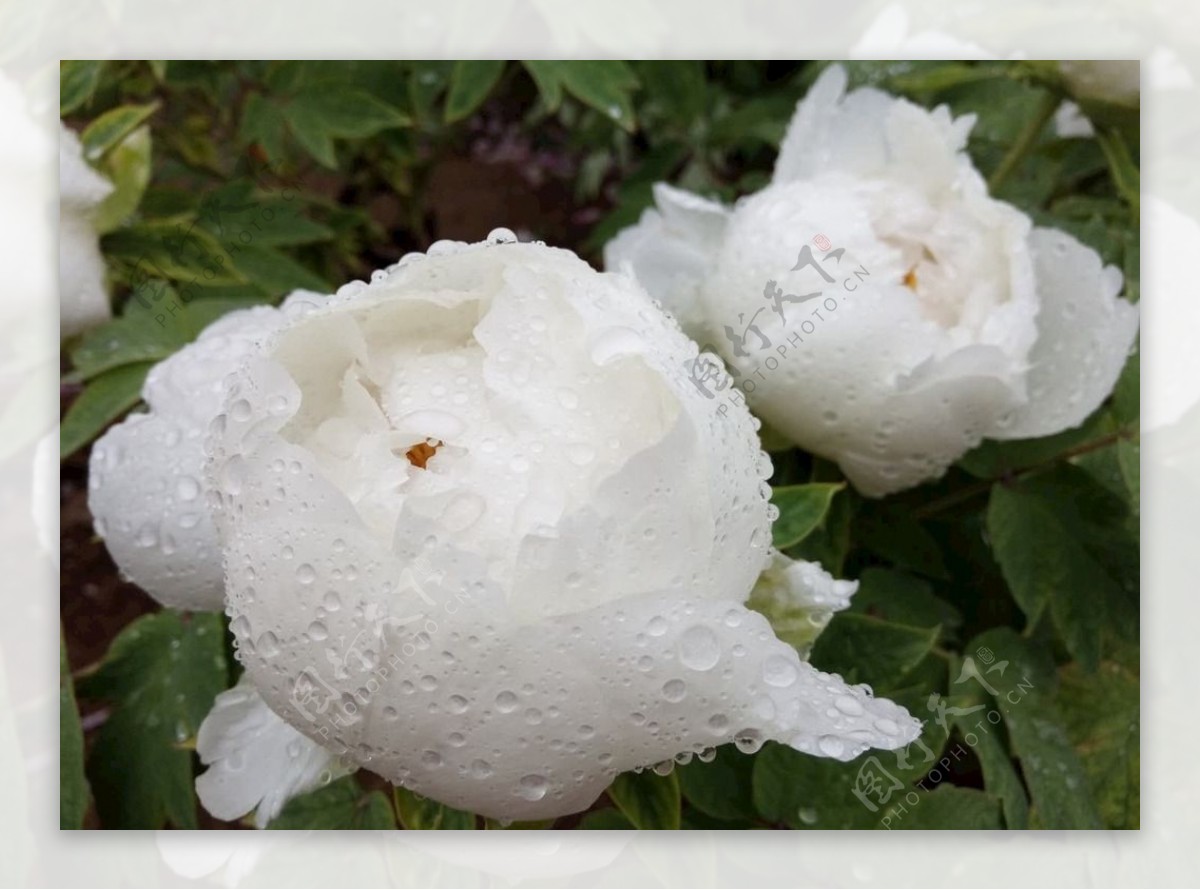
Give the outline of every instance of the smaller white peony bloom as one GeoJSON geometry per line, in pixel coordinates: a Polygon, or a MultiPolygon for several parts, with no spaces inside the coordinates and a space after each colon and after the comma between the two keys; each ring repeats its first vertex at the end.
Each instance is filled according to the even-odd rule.
{"type": "Polygon", "coordinates": [[[1140,60],[1076,60],[1059,62],[1059,68],[1069,88],[1076,97],[1083,99],[1096,99],[1126,106],[1138,106],[1140,102],[1140,60]]]}
{"type": "Polygon", "coordinates": [[[121,567],[167,602],[216,605],[213,563],[223,563],[226,601],[245,674],[241,684],[220,696],[198,734],[198,753],[208,769],[196,783],[204,807],[225,819],[256,809],[259,825],[271,820],[289,797],[360,765],[442,803],[498,818],[541,819],[585,809],[622,770],[666,764],[733,741],[749,751],[772,739],[817,756],[851,759],[869,747],[898,748],[914,740],[920,726],[904,709],[810,666],[746,603],[765,566],[762,601],[826,614],[844,606],[854,585],[772,553],[767,460],[745,407],[723,408],[702,396],[687,374],[697,349],[628,277],[596,273],[571,253],[499,236],[479,245],[440,244],[315,306],[231,316],[154,373],[145,393],[153,412],[129,419],[96,445],[93,508],[121,567]]]}
{"type": "MultiPolygon", "coordinates": [[[[632,272],[696,339],[721,354],[753,409],[780,432],[807,449],[836,461],[861,493],[878,497],[934,478],[984,438],[1004,439],[1045,436],[1080,424],[1110,392],[1136,335],[1138,310],[1120,297],[1122,275],[1074,238],[1057,230],[1033,228],[1026,214],[987,195],[986,186],[963,149],[974,117],[952,119],[945,106],[929,111],[869,87],[846,93],[846,73],[835,65],[826,70],[798,106],[779,154],[771,185],[730,208],[660,183],[655,188],[655,206],[605,247],[605,266],[632,272]]],[[[717,382],[709,395],[729,400],[717,382]]]]}
{"type": "Polygon", "coordinates": [[[91,217],[96,208],[112,191],[112,184],[85,162],[80,142],[75,133],[62,124],[59,142],[59,256],[60,332],[63,337],[71,336],[111,318],[111,310],[105,280],[105,264],[99,248],[99,239],[91,217]]]}
{"type": "Polygon", "coordinates": [[[291,316],[312,309],[324,296],[297,290],[278,309],[264,306],[231,312],[207,327],[196,340],[150,370],[141,394],[150,411],[135,413],[109,429],[93,446],[89,460],[89,505],[97,530],[121,572],[164,605],[182,609],[221,610],[225,600],[220,545],[213,525],[203,482],[204,438],[210,424],[222,410],[223,378],[269,334],[291,316]]]}

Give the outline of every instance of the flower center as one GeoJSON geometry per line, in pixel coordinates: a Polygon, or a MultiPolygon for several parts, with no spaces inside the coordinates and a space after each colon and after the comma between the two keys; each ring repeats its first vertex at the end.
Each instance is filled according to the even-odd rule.
{"type": "Polygon", "coordinates": [[[916,267],[914,266],[903,276],[903,284],[911,290],[916,291],[917,284],[916,267]]]}
{"type": "Polygon", "coordinates": [[[406,456],[409,462],[414,466],[424,470],[429,459],[436,454],[439,447],[443,444],[440,440],[430,439],[425,442],[419,443],[413,446],[406,452],[406,456]]]}

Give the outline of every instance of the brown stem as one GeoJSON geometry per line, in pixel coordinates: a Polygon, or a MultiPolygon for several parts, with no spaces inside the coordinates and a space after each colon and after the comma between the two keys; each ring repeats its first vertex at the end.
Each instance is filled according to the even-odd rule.
{"type": "Polygon", "coordinates": [[[1095,451],[1131,437],[1131,432],[1124,430],[1120,430],[1064,451],[1045,462],[1006,472],[1002,476],[981,481],[967,486],[942,498],[932,501],[916,509],[913,514],[918,519],[930,516],[968,500],[977,495],[987,491],[997,482],[1007,483],[1050,464],[1071,459],[1095,451]]]}

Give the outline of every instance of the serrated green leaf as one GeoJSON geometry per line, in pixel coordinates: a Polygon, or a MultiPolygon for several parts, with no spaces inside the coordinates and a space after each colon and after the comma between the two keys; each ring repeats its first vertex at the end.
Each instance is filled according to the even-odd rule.
{"type": "Polygon", "coordinates": [[[185,615],[169,610],[139,618],[116,637],[98,671],[79,684],[79,695],[112,703],[113,712],[98,732],[88,759],[88,771],[102,824],[109,829],[155,829],[168,823],[178,828],[196,828],[193,754],[180,745],[194,736],[218,693],[225,688],[227,668],[221,617],[214,614],[185,615]]]}
{"type": "Polygon", "coordinates": [[[893,623],[861,614],[843,612],[835,615],[813,646],[810,662],[822,670],[839,674],[850,684],[867,683],[878,691],[901,688],[906,674],[920,663],[932,649],[938,639],[940,627],[916,627],[893,623]]]}
{"type": "Polygon", "coordinates": [[[609,788],[607,793],[631,824],[639,830],[676,830],[680,829],[681,809],[681,795],[678,778],[673,772],[662,777],[648,768],[640,773],[627,772],[617,777],[609,788]]]}
{"type": "Polygon", "coordinates": [[[65,116],[72,113],[90,100],[98,85],[105,64],[103,60],[97,61],[72,60],[60,62],[60,115],[65,116]]]}
{"type": "Polygon", "coordinates": [[[845,483],[812,483],[775,488],[772,492],[771,502],[780,510],[772,529],[773,545],[780,550],[789,548],[801,542],[823,522],[835,495],[845,487],[845,483]]]}
{"type": "Polygon", "coordinates": [[[153,362],[122,365],[101,373],[91,380],[71,405],[62,419],[60,430],[60,457],[64,460],[101,433],[109,424],[138,403],[143,382],[153,362]]]}
{"type": "Polygon", "coordinates": [[[84,743],[80,717],[74,693],[74,685],[67,660],[65,645],[60,636],[60,756],[59,769],[60,775],[59,826],[61,830],[81,829],[88,804],[89,791],[84,769],[84,743]]]}
{"type": "Polygon", "coordinates": [[[394,801],[401,826],[407,830],[474,830],[476,820],[473,814],[452,808],[420,795],[398,785],[394,790],[394,801]]]}
{"type": "Polygon", "coordinates": [[[752,790],[753,757],[739,751],[734,745],[722,745],[716,749],[714,758],[707,763],[697,758],[676,768],[682,794],[691,805],[704,814],[719,819],[754,819],[756,815],[752,790]]]}
{"type": "Polygon", "coordinates": [[[95,165],[110,151],[119,144],[160,108],[159,101],[143,105],[123,105],[109,110],[91,122],[81,133],[80,139],[85,159],[95,165]]]}
{"type": "Polygon", "coordinates": [[[268,830],[393,830],[396,826],[394,815],[385,795],[379,790],[366,791],[361,788],[353,776],[346,776],[325,787],[290,800],[278,817],[268,825],[268,830]]]}
{"type": "Polygon", "coordinates": [[[448,124],[464,119],[481,106],[502,75],[506,62],[502,60],[465,60],[456,62],[451,73],[449,91],[446,102],[444,118],[448,124]]]}

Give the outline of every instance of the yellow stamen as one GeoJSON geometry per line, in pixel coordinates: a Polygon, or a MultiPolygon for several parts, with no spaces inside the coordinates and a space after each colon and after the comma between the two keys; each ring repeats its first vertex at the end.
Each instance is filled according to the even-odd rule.
{"type": "Polygon", "coordinates": [[[910,289],[915,291],[917,284],[917,277],[915,273],[915,267],[909,270],[905,275],[903,279],[903,284],[910,289]]]}
{"type": "Polygon", "coordinates": [[[438,449],[443,443],[438,440],[428,440],[425,442],[419,443],[413,446],[406,452],[406,456],[409,462],[414,466],[421,469],[425,469],[429,459],[436,454],[438,449]]]}

